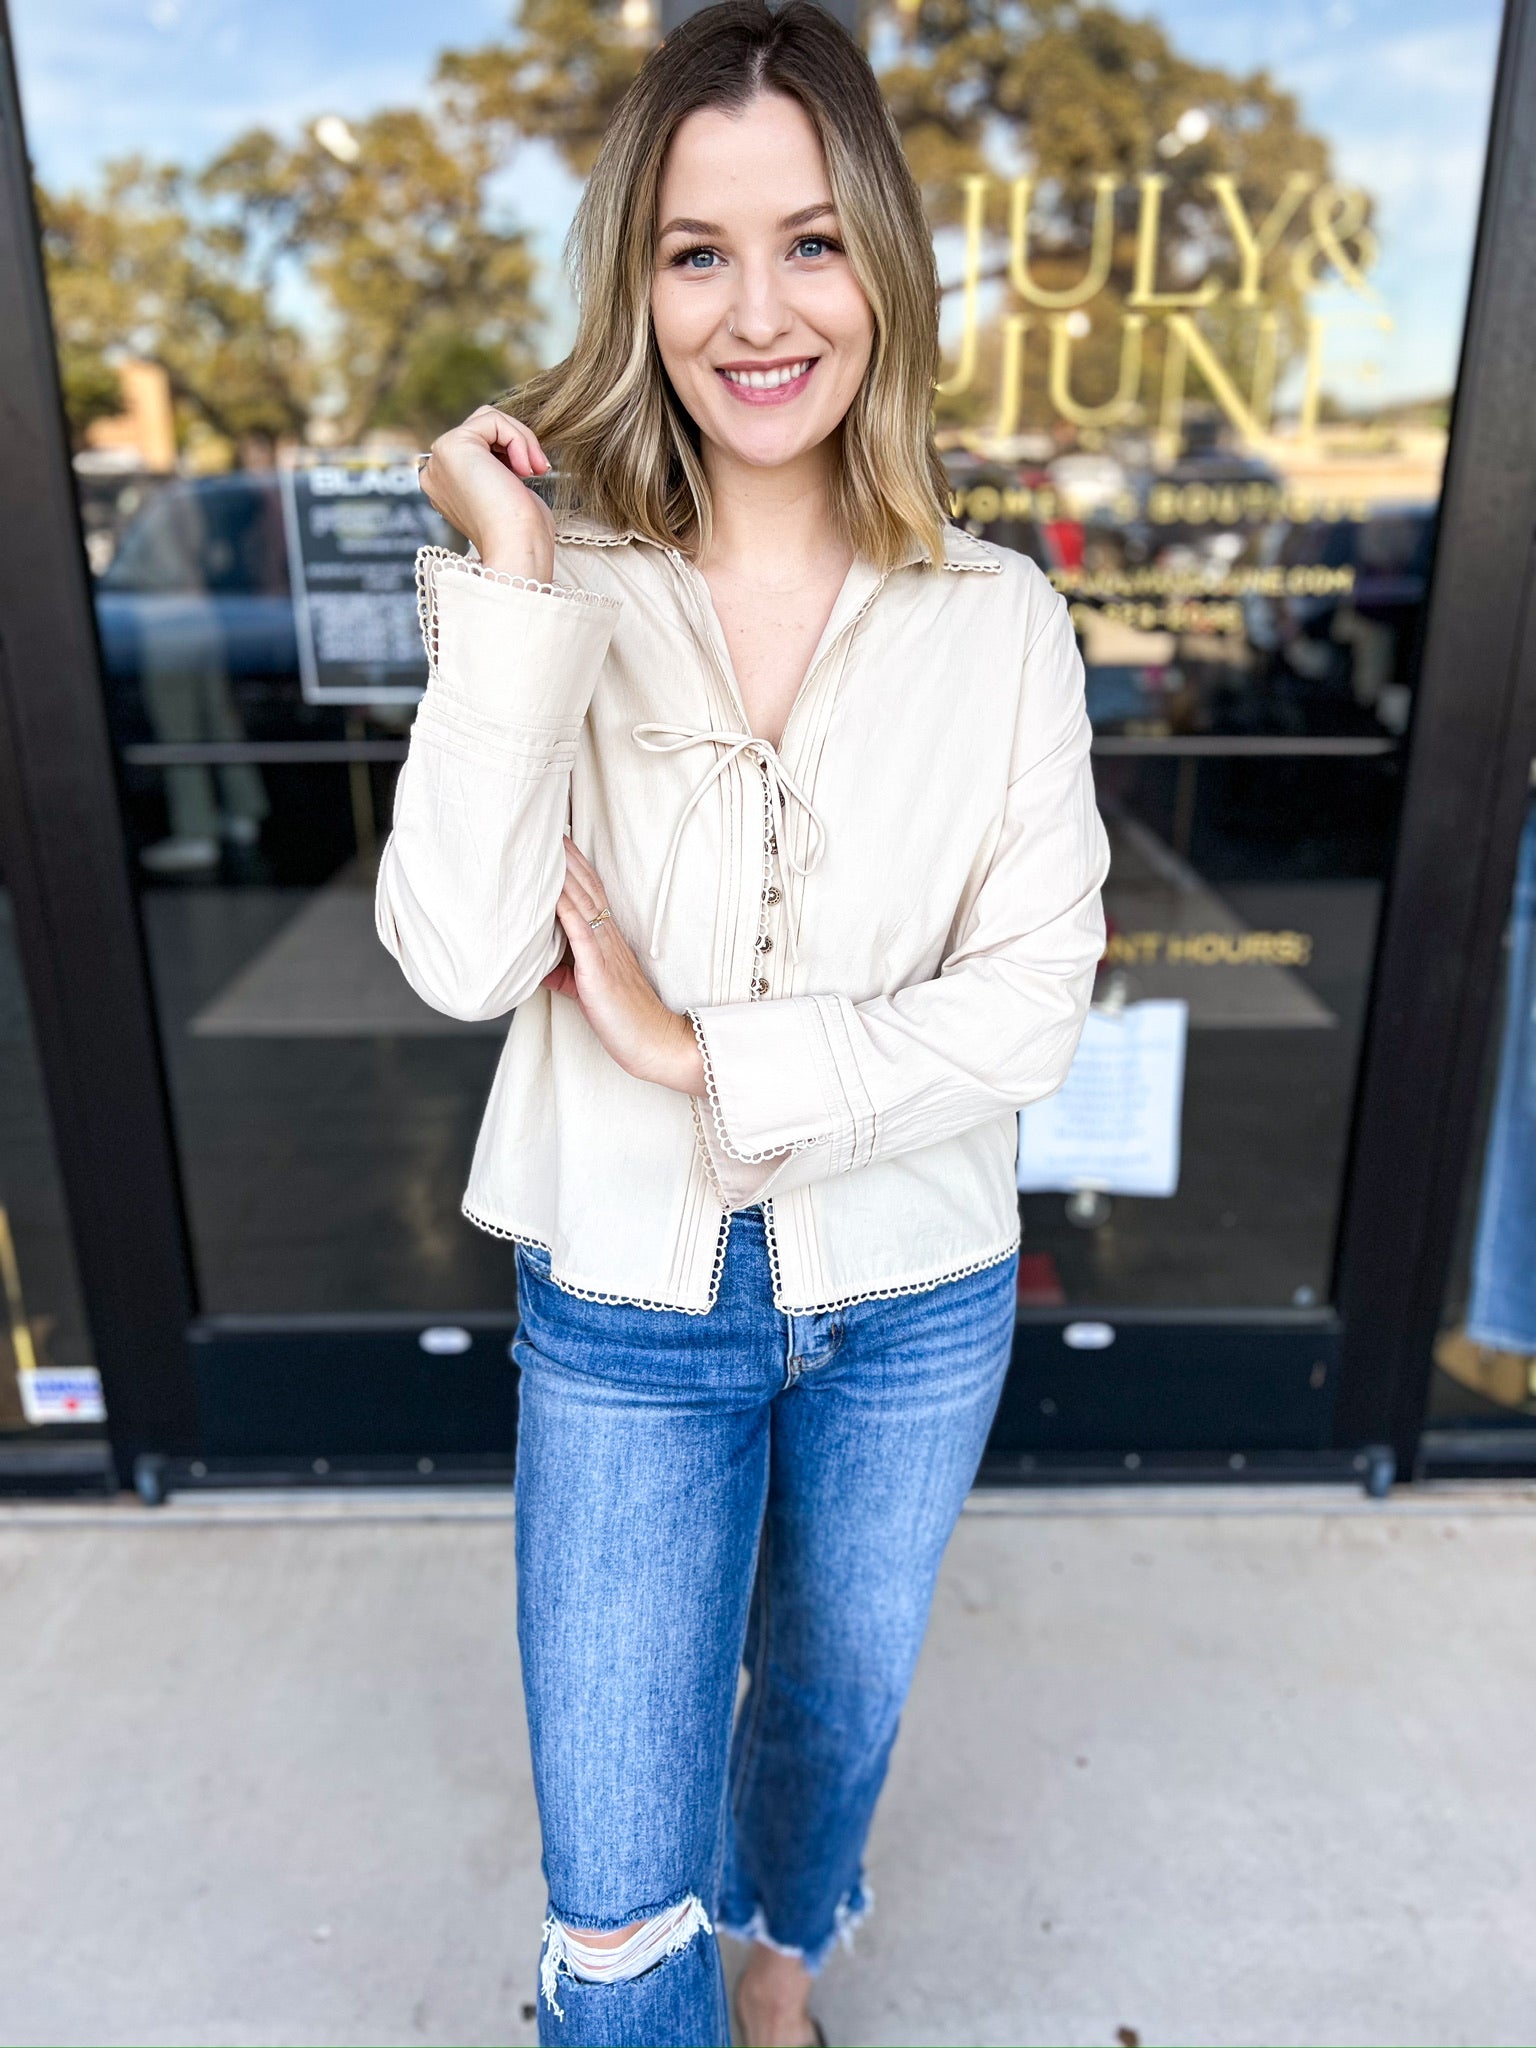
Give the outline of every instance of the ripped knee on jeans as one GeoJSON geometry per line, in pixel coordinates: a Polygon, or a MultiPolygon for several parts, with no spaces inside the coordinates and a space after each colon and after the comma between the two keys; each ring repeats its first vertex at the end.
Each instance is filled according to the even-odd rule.
{"type": "Polygon", "coordinates": [[[555,1995],[559,1973],[592,1982],[611,1983],[636,1977],[688,1945],[700,1931],[713,1934],[713,1926],[698,1896],[689,1893],[679,1902],[655,1914],[610,1930],[568,1927],[552,1912],[543,1924],[544,1943],[540,1974],[542,1995],[557,2017],[565,2017],[555,1995]]]}

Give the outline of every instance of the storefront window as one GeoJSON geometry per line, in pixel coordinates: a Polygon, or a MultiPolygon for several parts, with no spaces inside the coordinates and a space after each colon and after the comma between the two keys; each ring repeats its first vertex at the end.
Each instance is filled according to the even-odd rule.
{"type": "Polygon", "coordinates": [[[1083,1054],[1061,1100],[1024,1119],[1025,1286],[1041,1304],[1306,1307],[1328,1300],[1350,1101],[1419,663],[1498,25],[1498,10],[1212,7],[1171,0],[1148,17],[1051,11],[999,51],[988,9],[947,43],[923,9],[896,19],[889,50],[904,107],[975,91],[980,102],[958,151],[936,116],[912,124],[914,159],[935,171],[946,274],[956,282],[940,411],[966,523],[1035,557],[1071,602],[1087,673],[1101,803],[1113,839],[1108,948],[1083,1054]]]}
{"type": "MultiPolygon", "coordinates": [[[[1021,1165],[1026,1303],[1283,1308],[1325,1304],[1381,887],[1389,865],[1422,640],[1497,47],[1497,2],[1165,0],[1156,8],[898,4],[867,11],[866,40],[930,210],[946,292],[936,417],[958,521],[1034,559],[1070,601],[1084,657],[1102,806],[1113,838],[1109,944],[1084,1053],[1048,1127],[1027,1118],[1021,1165]]],[[[456,1025],[417,1001],[372,933],[371,876],[423,671],[405,573],[428,526],[407,459],[447,424],[566,350],[573,322],[559,251],[608,110],[659,31],[647,0],[575,10],[332,5],[14,0],[22,81],[98,616],[206,1307],[230,1312],[505,1307],[509,1264],[456,1210],[503,1026],[456,1025]]]]}

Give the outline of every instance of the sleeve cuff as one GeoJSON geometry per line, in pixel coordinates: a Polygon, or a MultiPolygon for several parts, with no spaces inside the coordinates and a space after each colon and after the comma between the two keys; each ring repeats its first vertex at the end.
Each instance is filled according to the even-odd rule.
{"type": "Polygon", "coordinates": [[[763,1161],[745,1163],[727,1153],[720,1142],[711,1105],[696,1095],[691,1100],[698,1146],[708,1180],[724,1208],[733,1211],[752,1206],[765,1198],[796,1153],[786,1148],[763,1161]]]}
{"type": "Polygon", "coordinates": [[[422,547],[416,557],[418,612],[429,665],[428,695],[452,701],[477,717],[517,727],[573,734],[584,717],[623,605],[619,599],[500,572],[441,547],[422,547]]]}
{"type": "Polygon", "coordinates": [[[707,1097],[699,1116],[708,1129],[710,1154],[737,1167],[785,1163],[789,1155],[817,1144],[831,1147],[830,1172],[846,1171],[871,1156],[874,1121],[853,1063],[842,997],[809,996],[699,1007],[687,1011],[703,1060],[707,1097]]]}

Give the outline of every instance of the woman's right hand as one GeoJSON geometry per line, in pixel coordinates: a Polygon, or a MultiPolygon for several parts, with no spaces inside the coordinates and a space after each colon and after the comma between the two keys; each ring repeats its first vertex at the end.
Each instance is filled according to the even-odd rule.
{"type": "Polygon", "coordinates": [[[487,403],[432,442],[429,457],[419,472],[420,487],[436,511],[471,542],[487,567],[545,582],[553,580],[555,525],[551,509],[517,478],[545,474],[551,466],[531,428],[487,403]]]}

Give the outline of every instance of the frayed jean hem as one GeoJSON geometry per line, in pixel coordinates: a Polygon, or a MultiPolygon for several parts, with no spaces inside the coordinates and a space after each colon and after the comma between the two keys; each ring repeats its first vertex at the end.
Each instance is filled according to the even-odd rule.
{"type": "Polygon", "coordinates": [[[838,1902],[834,1910],[832,1930],[823,1940],[809,1948],[780,1941],[770,1933],[765,1909],[757,1902],[746,1917],[735,1917],[722,1911],[716,1918],[720,1931],[739,1941],[760,1943],[778,1953],[799,1958],[810,1975],[818,1975],[830,1953],[839,1943],[847,1950],[852,1950],[854,1932],[871,1911],[875,1902],[872,1888],[861,1878],[838,1902]]]}

